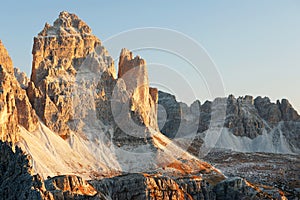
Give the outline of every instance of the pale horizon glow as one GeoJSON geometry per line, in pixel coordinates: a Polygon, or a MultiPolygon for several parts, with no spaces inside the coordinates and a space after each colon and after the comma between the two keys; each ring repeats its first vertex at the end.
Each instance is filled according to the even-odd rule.
{"type": "MultiPolygon", "coordinates": [[[[188,3],[179,1],[175,2],[170,0],[162,1],[157,0],[146,2],[136,1],[124,2],[78,1],[74,2],[54,0],[50,2],[43,2],[35,0],[29,2],[12,0],[2,3],[2,10],[0,14],[0,38],[7,49],[13,60],[14,65],[30,75],[32,58],[31,54],[33,39],[43,28],[46,22],[53,23],[61,11],[67,11],[75,14],[89,25],[97,37],[103,41],[120,32],[137,28],[150,27],[160,27],[175,30],[187,35],[202,45],[215,63],[222,77],[225,89],[225,95],[233,94],[237,97],[246,95],[268,97],[274,102],[278,99],[287,98],[299,114],[300,108],[300,95],[299,91],[300,81],[300,28],[299,24],[300,18],[300,1],[292,0],[285,1],[257,0],[236,1],[232,0],[224,1],[192,1],[188,3]]],[[[178,70],[186,70],[187,65],[166,54],[150,53],[146,51],[136,52],[149,63],[160,63],[178,70]]],[[[197,97],[202,103],[207,99],[212,100],[203,86],[203,80],[191,80],[195,85],[199,84],[199,93],[197,97]]],[[[177,95],[178,100],[188,103],[192,102],[194,97],[188,96],[183,92],[177,95]]],[[[159,70],[153,70],[149,67],[150,82],[152,77],[159,76],[159,70]]]]}

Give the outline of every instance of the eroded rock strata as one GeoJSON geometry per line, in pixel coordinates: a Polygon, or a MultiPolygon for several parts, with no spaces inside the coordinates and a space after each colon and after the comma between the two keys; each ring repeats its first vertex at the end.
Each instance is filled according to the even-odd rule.
{"type": "Polygon", "coordinates": [[[18,135],[19,133],[19,129],[18,125],[21,125],[29,131],[33,131],[37,128],[38,124],[38,119],[35,113],[35,111],[31,106],[25,90],[21,88],[21,87],[14,75],[14,70],[13,66],[12,61],[7,51],[0,40],[0,104],[0,129],[1,139],[4,141],[8,141],[17,142],[19,139],[18,135]]]}
{"type": "MultiPolygon", "coordinates": [[[[27,90],[30,100],[38,115],[49,128],[63,137],[67,138],[71,131],[75,131],[80,132],[81,118],[85,118],[87,114],[79,111],[77,99],[86,97],[91,91],[96,93],[91,96],[96,98],[96,102],[105,102],[104,95],[110,92],[105,91],[109,86],[113,87],[113,81],[115,74],[114,63],[112,58],[108,54],[105,48],[101,45],[101,41],[91,33],[91,29],[81,20],[76,15],[65,12],[61,12],[58,19],[52,25],[46,24],[43,30],[34,39],[34,43],[32,52],[33,58],[31,81],[27,90]],[[102,80],[102,84],[108,81],[110,85],[101,87],[101,91],[96,92],[97,85],[93,81],[96,77],[102,80]],[[90,76],[95,73],[95,77],[84,78],[85,75],[90,76]]],[[[96,109],[88,102],[84,102],[87,109],[96,109]]],[[[102,111],[100,107],[100,111],[106,112],[105,107],[102,111]]]]}
{"type": "MultiPolygon", "coordinates": [[[[219,130],[220,134],[219,140],[214,147],[221,148],[232,148],[232,150],[253,152],[254,151],[261,151],[287,153],[299,153],[300,150],[299,141],[300,126],[299,115],[286,99],[272,103],[268,97],[258,97],[254,99],[252,96],[248,96],[235,98],[232,94],[227,98],[223,98],[227,105],[223,107],[226,112],[222,121],[222,125],[219,130]],[[256,147],[255,142],[259,140],[263,141],[268,144],[256,147]],[[226,143],[226,140],[238,144],[240,140],[241,144],[236,146],[226,143]],[[241,139],[246,137],[250,139],[241,139]]],[[[199,155],[198,151],[205,141],[205,134],[209,132],[212,121],[212,107],[218,107],[218,103],[217,99],[212,102],[208,101],[199,106],[198,114],[194,114],[191,110],[196,108],[179,102],[172,95],[159,91],[159,107],[158,114],[162,113],[160,109],[166,110],[167,115],[166,123],[160,128],[161,132],[171,138],[179,138],[188,136],[190,134],[188,130],[182,131],[177,127],[188,127],[193,125],[196,121],[190,115],[194,116],[199,123],[196,131],[194,131],[190,149],[195,155],[199,155]]],[[[164,119],[163,115],[158,115],[158,123],[164,119]]],[[[216,110],[217,113],[221,114],[221,110],[216,110]]]]}

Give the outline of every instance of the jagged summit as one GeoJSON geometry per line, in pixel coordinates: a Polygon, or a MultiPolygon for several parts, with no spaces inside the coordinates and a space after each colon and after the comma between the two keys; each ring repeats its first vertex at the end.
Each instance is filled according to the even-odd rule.
{"type": "Polygon", "coordinates": [[[72,76],[76,75],[77,71],[82,65],[88,56],[99,56],[104,58],[97,62],[105,62],[109,69],[108,69],[115,77],[115,71],[113,59],[108,54],[107,50],[101,45],[101,40],[91,33],[91,29],[80,19],[75,14],[71,14],[67,12],[61,12],[58,18],[54,22],[53,26],[47,23],[42,31],[34,39],[34,43],[32,52],[33,56],[31,81],[36,85],[38,85],[40,81],[47,77],[62,75],[68,75],[72,76]]]}
{"type": "Polygon", "coordinates": [[[150,127],[157,129],[156,116],[156,111],[157,93],[157,89],[149,87],[148,73],[146,64],[145,60],[138,56],[134,57],[132,52],[127,49],[123,48],[121,51],[119,59],[118,75],[119,81],[124,81],[128,94],[131,100],[130,106],[131,110],[136,114],[134,118],[141,118],[140,120],[145,126],[150,127]]]}
{"type": "Polygon", "coordinates": [[[0,41],[0,63],[3,68],[8,72],[11,74],[13,74],[13,64],[11,59],[8,53],[1,40],[0,41]]]}
{"type": "MultiPolygon", "coordinates": [[[[74,104],[73,97],[77,95],[77,90],[81,80],[85,82],[92,81],[87,75],[92,76],[100,81],[102,75],[113,82],[115,75],[114,63],[112,58],[101,44],[100,40],[96,36],[92,35],[89,27],[73,13],[61,12],[58,19],[55,21],[53,26],[46,25],[44,29],[34,40],[33,48],[32,52],[33,56],[31,80],[28,89],[29,98],[38,115],[49,128],[62,136],[71,134],[71,130],[76,130],[80,120],[74,117],[77,103],[74,104]],[[39,37],[42,36],[53,35],[56,37],[39,37]]],[[[107,88],[102,88],[102,92],[106,93],[107,88]]],[[[93,83],[89,90],[96,87],[93,83]]],[[[82,88],[80,91],[87,91],[82,88]]]]}
{"type": "Polygon", "coordinates": [[[90,27],[83,21],[77,17],[77,15],[70,13],[66,11],[62,11],[59,15],[59,18],[55,20],[52,27],[49,23],[46,23],[44,29],[37,35],[40,36],[74,36],[79,35],[81,36],[88,35],[92,34],[92,31],[90,27]]]}
{"type": "Polygon", "coordinates": [[[121,51],[119,61],[119,66],[122,68],[119,68],[118,74],[118,78],[120,78],[127,72],[135,67],[142,67],[146,65],[146,61],[139,56],[138,55],[134,57],[132,52],[129,50],[125,48],[124,47],[121,51]]]}
{"type": "MultiPolygon", "coordinates": [[[[285,153],[299,153],[300,149],[299,141],[300,125],[300,117],[298,113],[286,99],[278,100],[274,103],[267,97],[261,97],[259,96],[255,98],[249,95],[236,97],[233,94],[223,98],[223,102],[219,102],[215,100],[211,102],[207,101],[199,107],[200,116],[197,116],[191,112],[192,106],[189,108],[187,105],[177,102],[173,96],[164,92],[159,92],[159,104],[163,106],[167,113],[167,122],[160,129],[164,134],[171,138],[178,137],[185,137],[189,133],[188,129],[180,130],[178,126],[189,127],[194,124],[193,118],[197,118],[198,124],[197,132],[189,151],[198,155],[201,148],[206,142],[210,142],[205,138],[210,134],[212,119],[212,114],[216,112],[218,116],[223,110],[213,108],[225,103],[223,107],[225,114],[221,127],[219,129],[220,134],[214,146],[216,148],[228,149],[245,152],[262,152],[285,153]],[[186,107],[188,109],[182,109],[186,107]]],[[[162,125],[161,121],[165,118],[159,113],[163,113],[158,109],[158,123],[162,125]]]]}

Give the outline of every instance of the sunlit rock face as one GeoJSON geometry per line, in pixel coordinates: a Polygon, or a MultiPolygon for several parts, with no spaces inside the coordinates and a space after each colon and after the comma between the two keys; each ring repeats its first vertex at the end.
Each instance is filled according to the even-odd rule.
{"type": "Polygon", "coordinates": [[[21,125],[29,131],[33,131],[37,128],[38,120],[34,110],[32,108],[28,98],[25,90],[23,90],[16,79],[14,75],[14,71],[12,62],[9,56],[7,51],[0,40],[0,134],[2,140],[7,141],[17,142],[19,138],[18,137],[19,129],[18,125],[21,125]]]}
{"type": "Polygon", "coordinates": [[[149,87],[148,73],[146,65],[146,61],[138,56],[134,57],[132,52],[126,49],[122,49],[119,60],[119,65],[118,78],[124,80],[126,87],[126,91],[128,92],[130,100],[131,100],[130,105],[130,109],[133,113],[133,118],[139,123],[143,124],[147,127],[151,127],[155,129],[158,129],[157,122],[157,116],[156,118],[157,113],[156,104],[158,100],[158,93],[157,89],[149,87]]]}
{"type": "Polygon", "coordinates": [[[100,40],[91,33],[91,29],[81,20],[76,15],[65,12],[61,12],[58,18],[52,26],[47,23],[42,31],[34,39],[34,43],[32,52],[33,56],[31,81],[27,90],[30,100],[38,115],[49,128],[63,137],[67,138],[71,131],[81,132],[82,120],[89,115],[85,110],[96,110],[95,105],[102,105],[98,110],[103,119],[109,115],[108,106],[108,99],[114,84],[115,71],[113,59],[108,55],[107,51],[101,44],[100,40]],[[84,100],[92,100],[92,102],[87,102],[84,100]],[[101,112],[105,115],[101,115],[101,112]]]}
{"type": "Polygon", "coordinates": [[[13,64],[11,59],[8,53],[1,40],[0,41],[0,62],[2,67],[6,69],[7,73],[12,74],[13,74],[13,64]]]}
{"type": "Polygon", "coordinates": [[[54,199],[72,199],[76,198],[87,199],[90,197],[94,196],[98,193],[97,192],[88,182],[80,177],[72,175],[61,175],[63,176],[58,176],[45,180],[45,188],[50,192],[54,199]]]}

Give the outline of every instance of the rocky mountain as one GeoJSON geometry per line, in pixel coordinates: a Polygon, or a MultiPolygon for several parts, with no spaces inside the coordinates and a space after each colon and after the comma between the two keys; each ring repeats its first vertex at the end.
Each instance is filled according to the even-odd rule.
{"type": "Polygon", "coordinates": [[[159,107],[158,113],[166,112],[168,117],[166,119],[164,115],[158,115],[158,123],[161,124],[160,131],[169,137],[178,140],[182,138],[189,138],[191,146],[187,147],[194,155],[199,155],[200,146],[210,145],[209,136],[212,132],[212,124],[216,122],[216,118],[212,118],[212,115],[224,116],[221,120],[217,135],[216,141],[209,147],[228,149],[236,151],[249,152],[292,153],[299,154],[300,150],[299,142],[300,140],[300,117],[286,98],[273,104],[268,97],[258,97],[254,99],[252,96],[248,96],[235,98],[232,94],[228,98],[216,99],[213,102],[207,101],[201,106],[199,101],[195,101],[190,107],[183,103],[176,101],[175,97],[167,93],[159,91],[159,97],[158,101],[159,107]],[[191,130],[181,129],[184,127],[195,126],[197,123],[197,127],[192,134],[191,130]],[[223,107],[223,111],[215,108],[223,107]],[[200,106],[195,107],[195,103],[200,106]]]}
{"type": "MultiPolygon", "coordinates": [[[[32,73],[29,81],[19,69],[14,69],[12,62],[4,46],[0,42],[0,133],[1,137],[0,196],[6,199],[209,199],[272,199],[276,195],[284,198],[285,193],[276,188],[270,193],[242,178],[236,177],[227,178],[221,171],[198,157],[202,147],[208,144],[207,135],[213,135],[225,125],[227,132],[237,138],[246,137],[251,140],[269,133],[276,126],[281,136],[298,139],[294,123],[299,122],[299,116],[285,100],[277,105],[280,114],[272,119],[268,113],[277,113],[270,104],[259,100],[253,102],[250,97],[236,99],[232,97],[226,99],[220,98],[202,105],[197,100],[190,106],[177,102],[174,96],[150,87],[146,61],[125,48],[121,50],[118,65],[118,74],[116,74],[113,59],[97,37],[92,34],[91,28],[74,14],[62,12],[52,25],[47,23],[42,31],[34,38],[33,49],[32,73]],[[262,105],[260,110],[256,105],[262,105]],[[227,111],[222,108],[227,105],[227,111]]],[[[296,152],[299,144],[295,141],[290,143],[294,148],[288,146],[290,151],[296,152]]]]}
{"type": "Polygon", "coordinates": [[[262,191],[268,191],[272,196],[280,199],[280,193],[284,192],[288,199],[293,199],[300,194],[298,189],[300,185],[300,178],[297,174],[299,166],[299,141],[300,129],[299,116],[290,103],[285,99],[272,103],[268,97],[258,97],[254,99],[252,96],[239,97],[235,98],[232,94],[226,98],[218,98],[211,102],[207,101],[201,105],[199,101],[196,101],[189,106],[181,102],[177,102],[175,96],[161,91],[159,91],[158,108],[158,122],[161,132],[171,138],[180,146],[196,156],[205,160],[215,165],[228,177],[237,176],[242,177],[258,185],[262,191]],[[280,188],[283,191],[279,192],[276,188],[280,188]]]}
{"type": "Polygon", "coordinates": [[[30,103],[27,95],[25,90],[22,89],[14,75],[14,70],[11,58],[9,56],[7,51],[0,40],[0,102],[0,124],[1,140],[6,141],[17,142],[19,139],[19,125],[23,127],[29,131],[33,131],[37,129],[38,123],[38,119],[35,112],[30,103]]]}
{"type": "MultiPolygon", "coordinates": [[[[73,95],[80,89],[79,82],[84,80],[80,80],[80,73],[87,73],[82,70],[98,73],[99,77],[105,72],[107,78],[113,79],[115,72],[113,60],[108,54],[105,48],[101,44],[100,40],[91,33],[91,29],[81,20],[76,15],[65,12],[61,12],[59,17],[52,26],[47,23],[42,31],[35,37],[32,52],[33,56],[31,82],[28,87],[28,95],[33,106],[44,123],[48,127],[53,131],[66,138],[70,135],[71,131],[78,131],[80,124],[74,116],[74,104],[73,95]]],[[[95,89],[90,87],[97,87],[92,83],[87,83],[89,88],[81,88],[84,89],[95,89]]]]}

